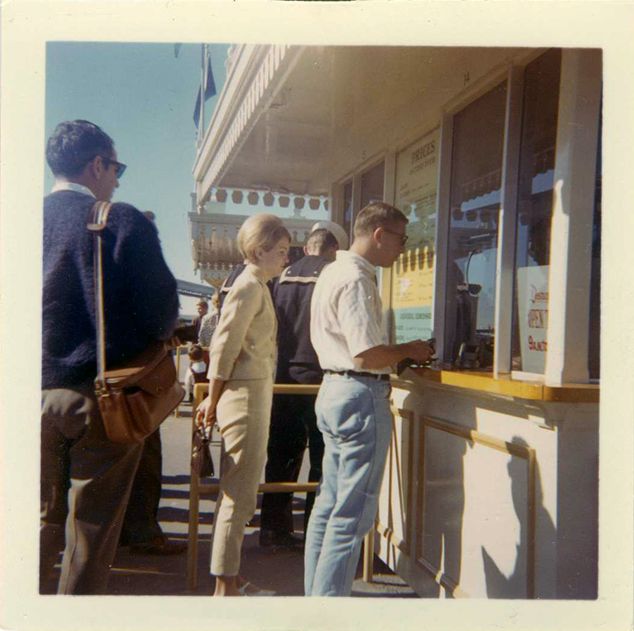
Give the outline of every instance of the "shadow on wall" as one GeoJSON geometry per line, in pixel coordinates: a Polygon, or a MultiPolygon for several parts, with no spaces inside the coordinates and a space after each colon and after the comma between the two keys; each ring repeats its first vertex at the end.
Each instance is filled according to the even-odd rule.
{"type": "MultiPolygon", "coordinates": [[[[518,598],[517,594],[526,588],[528,564],[532,561],[528,558],[529,543],[535,545],[535,541],[530,542],[529,513],[525,511],[526,499],[525,464],[519,458],[511,457],[507,467],[511,482],[511,488],[513,504],[520,527],[520,540],[516,547],[516,558],[513,572],[509,577],[505,576],[483,546],[481,547],[486,582],[487,598],[518,598]]],[[[538,464],[535,461],[535,523],[539,524],[540,538],[554,553],[556,533],[552,519],[543,504],[543,492],[538,464]]],[[[511,443],[524,447],[529,447],[528,443],[515,435],[511,443]]],[[[556,593],[540,596],[540,598],[556,598],[556,593]]],[[[539,558],[535,556],[535,565],[539,564],[539,558]]]]}
{"type": "MultiPolygon", "coordinates": [[[[423,563],[428,573],[435,577],[435,581],[425,581],[423,597],[434,598],[444,597],[452,598],[456,587],[460,585],[463,550],[463,526],[465,506],[464,457],[473,447],[473,442],[444,431],[415,422],[410,429],[416,433],[414,425],[418,425],[418,432],[424,433],[420,457],[424,459],[419,470],[421,488],[416,486],[412,489],[414,506],[421,501],[416,495],[422,493],[422,515],[418,521],[412,544],[411,554],[423,563]]],[[[405,409],[427,409],[427,404],[416,405],[408,395],[402,404],[405,409]]],[[[477,430],[477,420],[474,413],[469,419],[461,417],[466,426],[465,430],[477,430]]]]}

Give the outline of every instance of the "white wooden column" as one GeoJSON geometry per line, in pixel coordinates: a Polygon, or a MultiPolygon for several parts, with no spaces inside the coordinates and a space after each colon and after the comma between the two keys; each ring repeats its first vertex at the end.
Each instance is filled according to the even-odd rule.
{"type": "Polygon", "coordinates": [[[600,50],[563,49],[562,59],[556,153],[549,281],[549,315],[548,346],[545,379],[547,385],[555,386],[567,382],[586,382],[588,378],[588,353],[590,301],[591,253],[597,149],[602,75],[602,59],[600,50]]]}
{"type": "Polygon", "coordinates": [[[448,243],[450,219],[450,191],[452,149],[453,141],[453,115],[444,112],[441,122],[439,165],[437,195],[434,274],[434,291],[432,309],[433,334],[436,339],[436,350],[438,358],[443,362],[447,361],[452,358],[445,357],[445,330],[447,291],[447,272],[449,243],[448,243]]]}

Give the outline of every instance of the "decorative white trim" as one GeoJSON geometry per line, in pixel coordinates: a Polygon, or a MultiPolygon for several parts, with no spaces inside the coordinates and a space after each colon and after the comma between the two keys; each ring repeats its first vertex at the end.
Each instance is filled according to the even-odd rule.
{"type": "MultiPolygon", "coordinates": [[[[189,220],[193,262],[195,270],[199,270],[206,281],[207,276],[215,279],[219,276],[226,275],[238,264],[243,262],[243,258],[237,247],[237,236],[240,228],[249,215],[241,215],[218,213],[203,214],[195,213],[189,213],[189,220]]],[[[298,247],[304,247],[315,221],[311,219],[288,217],[281,217],[284,225],[291,235],[291,246],[298,247]]]]}
{"type": "Polygon", "coordinates": [[[219,182],[255,124],[268,107],[284,84],[285,80],[299,58],[305,47],[282,45],[242,45],[237,48],[227,78],[226,83],[196,159],[193,170],[194,176],[197,186],[197,198],[199,204],[206,199],[211,188],[219,182]]]}
{"type": "Polygon", "coordinates": [[[316,283],[318,279],[317,277],[311,277],[289,276],[282,276],[278,282],[279,284],[286,283],[293,283],[291,282],[308,284],[312,283],[316,283]]]}

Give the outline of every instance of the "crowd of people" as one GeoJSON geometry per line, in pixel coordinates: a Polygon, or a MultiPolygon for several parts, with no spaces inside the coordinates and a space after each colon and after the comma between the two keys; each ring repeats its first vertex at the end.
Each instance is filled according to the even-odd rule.
{"type": "MultiPolygon", "coordinates": [[[[216,424],[223,441],[222,475],[214,522],[211,564],[216,596],[238,596],[248,592],[249,581],[239,573],[245,527],[256,511],[258,484],[264,470],[266,482],[295,481],[307,446],[310,457],[309,481],[319,481],[317,494],[308,494],[304,518],[304,541],[294,534],[291,493],[263,495],[260,546],[304,547],[306,596],[350,596],[363,537],[372,529],[391,432],[389,373],[400,360],[428,361],[434,350],[423,340],[391,345],[386,337],[375,268],[390,268],[405,248],[407,218],[392,205],[371,202],[356,217],[350,248],[336,223],[316,227],[305,244],[304,258],[289,266],[290,235],[279,217],[262,213],[247,218],[238,234],[238,246],[243,258],[217,295],[211,312],[201,303],[195,323],[199,344],[191,347],[186,387],[208,378],[209,394],[197,409],[196,422],[208,431],[216,424]],[[318,395],[273,396],[274,383],[321,384],[318,395]]],[[[185,546],[164,537],[156,519],[160,489],[160,429],[140,444],[115,444],[108,440],[94,392],[96,361],[95,288],[92,233],[87,230],[95,201],[110,201],[126,166],[119,161],[112,139],[95,124],[80,120],[60,123],[47,143],[46,158],[56,180],[52,192],[44,199],[44,254],[40,565],[40,591],[46,593],[59,552],[64,550],[57,594],[104,594],[117,545],[128,545],[138,554],[179,554],[185,546]]],[[[127,203],[114,203],[102,238],[106,317],[106,356],[112,366],[132,357],[153,342],[172,338],[179,314],[176,281],[165,263],[154,221],[127,203]]]]}

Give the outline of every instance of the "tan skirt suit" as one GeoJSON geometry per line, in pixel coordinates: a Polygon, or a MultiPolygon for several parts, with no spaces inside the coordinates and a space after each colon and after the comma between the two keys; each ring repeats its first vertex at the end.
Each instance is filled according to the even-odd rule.
{"type": "Polygon", "coordinates": [[[211,565],[211,574],[235,577],[239,573],[241,548],[246,524],[254,515],[257,504],[257,490],[266,459],[276,356],[277,321],[269,289],[257,267],[249,264],[233,285],[224,302],[220,319],[212,341],[208,377],[226,381],[216,409],[216,417],[224,445],[220,490],[214,523],[211,565]]]}

